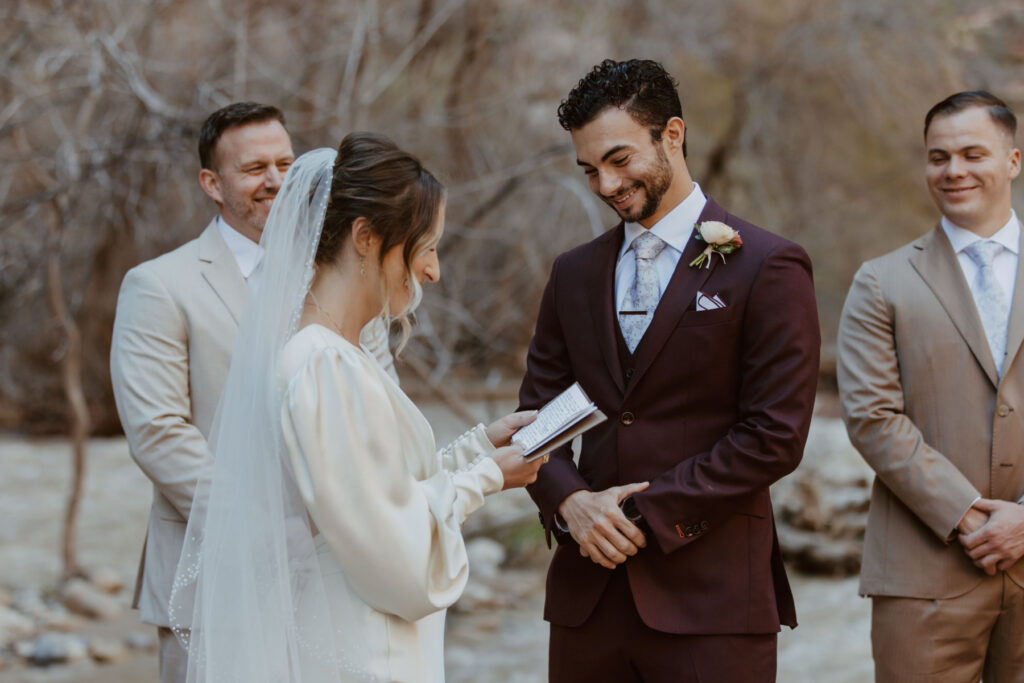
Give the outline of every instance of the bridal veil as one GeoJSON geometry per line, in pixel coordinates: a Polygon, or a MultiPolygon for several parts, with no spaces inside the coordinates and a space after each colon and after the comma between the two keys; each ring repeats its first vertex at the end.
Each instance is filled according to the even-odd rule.
{"type": "Polygon", "coordinates": [[[209,441],[212,459],[198,487],[170,600],[171,625],[189,651],[188,681],[197,683],[239,681],[244,683],[359,680],[362,676],[349,655],[360,651],[359,634],[334,634],[307,513],[285,456],[280,417],[285,387],[276,370],[278,354],[296,330],[304,299],[312,281],[314,258],[329,197],[336,151],[320,148],[300,156],[292,165],[273,205],[263,233],[264,259],[250,280],[248,296],[225,389],[209,441]]]}

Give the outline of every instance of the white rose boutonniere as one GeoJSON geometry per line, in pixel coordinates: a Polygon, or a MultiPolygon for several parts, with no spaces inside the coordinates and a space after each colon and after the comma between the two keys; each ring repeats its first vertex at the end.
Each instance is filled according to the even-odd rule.
{"type": "Polygon", "coordinates": [[[706,221],[695,225],[695,237],[703,241],[708,245],[700,255],[689,263],[689,267],[710,267],[710,258],[712,253],[717,253],[725,261],[725,255],[733,252],[739,248],[743,243],[738,232],[722,222],[716,221],[706,221]]]}

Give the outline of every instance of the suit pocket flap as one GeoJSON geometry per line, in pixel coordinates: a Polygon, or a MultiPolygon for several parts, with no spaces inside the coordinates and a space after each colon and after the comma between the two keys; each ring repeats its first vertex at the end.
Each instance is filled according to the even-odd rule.
{"type": "Polygon", "coordinates": [[[684,313],[678,324],[679,327],[692,327],[706,325],[710,325],[727,322],[733,318],[736,308],[728,306],[724,308],[709,310],[689,310],[684,313]]]}

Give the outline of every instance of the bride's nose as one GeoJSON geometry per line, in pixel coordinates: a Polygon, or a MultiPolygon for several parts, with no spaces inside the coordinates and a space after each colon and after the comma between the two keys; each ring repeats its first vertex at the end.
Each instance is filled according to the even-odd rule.
{"type": "Polygon", "coordinates": [[[441,277],[441,271],[438,257],[436,251],[430,254],[429,259],[423,270],[423,275],[425,280],[435,283],[439,281],[441,277]]]}

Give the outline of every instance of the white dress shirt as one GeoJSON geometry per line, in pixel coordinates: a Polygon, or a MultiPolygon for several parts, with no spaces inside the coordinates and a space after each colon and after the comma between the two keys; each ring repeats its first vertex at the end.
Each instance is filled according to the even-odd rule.
{"type": "MultiPolygon", "coordinates": [[[[653,226],[649,230],[664,241],[667,245],[654,260],[662,296],[676,268],[687,243],[692,235],[694,227],[707,201],[698,184],[694,182],[692,191],[688,196],[653,226]]],[[[630,288],[635,277],[636,266],[635,257],[631,249],[633,241],[647,229],[637,223],[626,222],[625,227],[625,236],[616,267],[615,284],[616,312],[620,312],[627,308],[630,288]]]]}
{"type": "MultiPolygon", "coordinates": [[[[1011,307],[1014,291],[1018,262],[1020,234],[1020,224],[1014,211],[1011,210],[1011,216],[1008,222],[990,238],[1005,247],[994,256],[993,267],[996,277],[1006,296],[1006,300],[1011,307]]],[[[967,283],[976,301],[978,294],[976,290],[979,267],[964,251],[967,246],[983,238],[972,232],[956,225],[943,216],[941,220],[941,224],[953,248],[967,283]]]]}
{"type": "MultiPolygon", "coordinates": [[[[1020,225],[1015,212],[1011,209],[1011,216],[1008,222],[989,239],[1000,243],[1004,248],[993,258],[993,267],[996,277],[1006,296],[1011,310],[1019,255],[1020,225]]],[[[979,295],[976,290],[979,267],[965,251],[966,246],[983,239],[973,232],[955,225],[944,216],[941,219],[941,226],[950,241],[975,302],[979,295]]],[[[971,507],[981,498],[980,496],[972,502],[971,507]]],[[[950,539],[956,534],[955,529],[951,534],[950,539]]]]}
{"type": "Polygon", "coordinates": [[[264,252],[261,246],[227,224],[222,217],[217,216],[217,225],[221,235],[236,261],[243,277],[247,280],[261,260],[264,252]]]}

